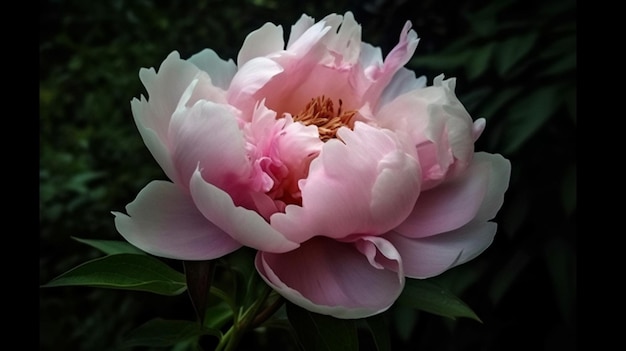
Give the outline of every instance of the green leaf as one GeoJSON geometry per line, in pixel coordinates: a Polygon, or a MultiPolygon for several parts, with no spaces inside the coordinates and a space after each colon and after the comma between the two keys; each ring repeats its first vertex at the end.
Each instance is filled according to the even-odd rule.
{"type": "Polygon", "coordinates": [[[519,94],[522,89],[519,87],[512,87],[501,90],[493,95],[490,99],[486,100],[477,117],[481,117],[486,119],[487,121],[491,120],[496,117],[495,114],[507,103],[512,99],[519,94]]]}
{"type": "Polygon", "coordinates": [[[75,240],[93,247],[103,252],[108,255],[121,254],[121,253],[134,254],[139,254],[146,255],[146,253],[127,242],[123,241],[111,240],[101,240],[83,239],[75,237],[71,238],[75,240]]]}
{"type": "Polygon", "coordinates": [[[520,249],[512,257],[499,271],[494,278],[488,292],[488,295],[494,305],[497,305],[515,281],[520,274],[532,259],[527,252],[520,249]]]}
{"type": "Polygon", "coordinates": [[[418,70],[422,70],[425,68],[429,68],[435,70],[451,70],[462,66],[467,61],[469,52],[464,52],[462,53],[440,54],[436,54],[421,56],[416,57],[409,62],[408,66],[413,67],[418,70]]]}
{"type": "Polygon", "coordinates": [[[475,50],[466,63],[466,67],[468,79],[472,80],[477,78],[485,72],[489,66],[492,57],[494,52],[495,46],[495,42],[490,42],[475,50]]]}
{"type": "Polygon", "coordinates": [[[204,325],[210,328],[219,329],[223,327],[228,321],[232,319],[234,314],[232,309],[225,301],[221,300],[215,305],[211,306],[207,309],[205,314],[204,325]]]}
{"type": "Polygon", "coordinates": [[[182,273],[178,272],[156,258],[147,255],[125,254],[117,254],[95,259],[84,263],[64,273],[43,286],[44,287],[77,286],[84,286],[149,292],[157,294],[171,296],[178,295],[186,290],[185,277],[182,273]]]}
{"type": "Polygon", "coordinates": [[[158,318],[149,321],[130,332],[124,339],[121,347],[135,347],[139,346],[160,347],[166,347],[173,346],[180,343],[196,341],[200,336],[211,335],[221,338],[222,334],[219,330],[203,327],[199,324],[195,322],[183,320],[166,320],[158,318]]]}
{"type": "Polygon", "coordinates": [[[411,308],[406,308],[397,304],[394,304],[391,309],[393,319],[393,323],[396,335],[404,342],[408,342],[411,338],[416,325],[418,321],[419,312],[411,308]]]}
{"type": "Polygon", "coordinates": [[[378,351],[391,351],[391,342],[389,330],[389,325],[384,315],[386,314],[382,313],[366,318],[366,322],[369,330],[371,333],[378,351]]]}
{"type": "Polygon", "coordinates": [[[330,316],[314,313],[304,309],[291,303],[287,303],[287,316],[295,331],[299,341],[306,351],[358,351],[358,337],[356,324],[355,320],[345,319],[338,319],[330,316]]]}
{"type": "Polygon", "coordinates": [[[496,68],[501,77],[504,75],[522,59],[531,51],[537,39],[538,35],[535,31],[531,33],[513,37],[506,39],[503,43],[498,44],[495,59],[496,68]]]}
{"type": "Polygon", "coordinates": [[[573,164],[569,165],[565,173],[561,182],[561,198],[564,209],[567,215],[571,215],[576,208],[576,189],[577,191],[576,178],[577,173],[576,170],[576,163],[571,163],[573,164]]]}
{"type": "Polygon", "coordinates": [[[569,323],[574,320],[574,311],[576,300],[576,254],[575,249],[572,244],[561,238],[554,237],[544,244],[543,251],[544,257],[550,274],[556,301],[560,311],[564,322],[569,323]]]}
{"type": "Polygon", "coordinates": [[[428,281],[419,279],[407,279],[405,287],[402,293],[396,302],[398,305],[412,308],[449,318],[454,320],[459,317],[464,317],[473,319],[482,323],[479,317],[462,301],[448,290],[440,286],[428,281]]]}
{"type": "Polygon", "coordinates": [[[561,101],[557,93],[557,87],[553,85],[536,90],[524,98],[519,99],[510,109],[505,122],[505,126],[502,139],[505,143],[502,148],[502,154],[510,154],[515,152],[545,124],[555,112],[561,101]]]}

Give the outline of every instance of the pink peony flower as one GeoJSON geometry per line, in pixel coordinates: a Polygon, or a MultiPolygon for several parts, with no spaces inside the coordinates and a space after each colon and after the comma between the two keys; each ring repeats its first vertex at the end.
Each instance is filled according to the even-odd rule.
{"type": "Polygon", "coordinates": [[[139,75],[150,97],[131,101],[133,115],[144,142],[171,181],[155,180],[148,184],[126,208],[128,215],[114,212],[116,228],[127,241],[152,255],[183,260],[213,260],[245,246],[258,250],[254,265],[265,282],[287,299],[311,311],[341,318],[362,318],[387,310],[403,290],[405,278],[430,278],[474,258],[492,244],[497,226],[492,220],[501,207],[510,176],[510,162],[500,155],[474,151],[474,143],[485,127],[485,119],[473,120],[454,94],[455,80],[436,77],[432,86],[426,86],[426,79],[403,67],[412,56],[419,41],[409,22],[405,24],[396,47],[383,59],[380,49],[361,41],[361,28],[349,11],[344,15],[331,14],[318,22],[305,14],[292,26],[288,42],[284,44],[282,27],[268,23],[247,36],[235,62],[223,60],[208,48],[184,61],[173,51],[158,69],[141,69],[139,75]]]}

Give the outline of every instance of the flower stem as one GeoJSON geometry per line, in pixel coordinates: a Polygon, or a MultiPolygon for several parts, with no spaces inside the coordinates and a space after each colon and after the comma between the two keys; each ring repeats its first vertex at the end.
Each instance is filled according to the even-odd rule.
{"type": "MultiPolygon", "coordinates": [[[[249,330],[257,326],[257,316],[266,313],[267,309],[259,313],[260,310],[268,298],[272,290],[269,286],[265,285],[264,284],[262,293],[249,309],[244,312],[239,318],[235,320],[233,324],[224,335],[214,351],[235,351],[244,334],[249,330]]],[[[270,306],[271,309],[275,303],[270,306]]]]}

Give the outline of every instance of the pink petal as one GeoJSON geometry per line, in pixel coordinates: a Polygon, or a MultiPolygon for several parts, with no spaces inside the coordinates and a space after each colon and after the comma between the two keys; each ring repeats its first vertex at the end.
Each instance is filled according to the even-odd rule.
{"type": "Polygon", "coordinates": [[[128,215],[113,211],[115,218],[115,225],[119,233],[129,242],[142,250],[157,256],[183,260],[206,260],[218,258],[238,249],[241,245],[205,218],[198,210],[189,196],[183,193],[179,187],[172,183],[164,181],[153,181],[140,191],[135,200],[126,206],[128,215]]]}
{"type": "Polygon", "coordinates": [[[487,163],[490,167],[489,181],[486,195],[474,220],[477,221],[486,221],[494,218],[504,202],[504,195],[509,185],[511,170],[511,162],[498,154],[491,154],[483,152],[479,152],[474,155],[474,163],[487,163]]]}
{"type": "Polygon", "coordinates": [[[238,126],[237,119],[234,111],[226,105],[222,105],[207,101],[199,101],[191,107],[182,106],[173,116],[170,131],[170,137],[172,144],[172,157],[182,186],[186,187],[193,173],[199,165],[203,168],[203,177],[208,181],[222,188],[227,188],[247,176],[250,170],[250,166],[246,154],[244,137],[238,126]]]}
{"type": "Polygon", "coordinates": [[[471,221],[476,215],[486,194],[489,180],[489,170],[487,165],[483,163],[474,163],[463,176],[421,193],[419,198],[413,210],[407,219],[394,230],[408,237],[417,238],[429,236],[457,229],[471,221]]]}
{"type": "Polygon", "coordinates": [[[272,228],[259,213],[235,205],[230,195],[214,185],[206,182],[202,177],[200,170],[196,170],[191,178],[190,189],[193,200],[198,208],[206,218],[227,233],[234,239],[246,246],[265,251],[279,253],[295,249],[300,245],[287,239],[284,235],[272,228]]]}
{"type": "Polygon", "coordinates": [[[302,14],[299,20],[295,24],[291,26],[289,37],[287,45],[287,49],[290,49],[291,45],[305,33],[309,28],[315,24],[314,18],[305,14],[302,14]]]}
{"type": "Polygon", "coordinates": [[[182,94],[200,71],[195,65],[181,59],[177,51],[170,53],[160,66],[158,73],[152,68],[148,69],[142,68],[138,74],[148,93],[149,101],[142,95],[140,100],[135,98],[131,102],[131,108],[134,120],[146,146],[169,178],[175,182],[179,181],[170,156],[168,134],[168,130],[171,117],[177,107],[182,94]]]}
{"type": "Polygon", "coordinates": [[[141,100],[135,99],[131,100],[131,110],[135,120],[136,125],[139,131],[144,143],[166,175],[172,182],[179,183],[178,173],[177,173],[170,155],[170,151],[167,146],[166,140],[160,138],[156,131],[145,126],[141,120],[142,116],[149,114],[150,107],[144,97],[142,95],[141,100]]]}
{"type": "Polygon", "coordinates": [[[405,275],[411,278],[429,278],[440,274],[451,268],[471,260],[484,251],[493,241],[497,228],[497,224],[492,222],[472,222],[472,223],[450,232],[423,238],[409,238],[394,232],[390,232],[382,236],[395,246],[401,256],[405,275]]]}
{"type": "Polygon", "coordinates": [[[486,221],[494,217],[502,204],[504,193],[508,184],[510,163],[502,157],[483,153],[477,153],[470,167],[462,174],[456,178],[429,190],[422,192],[412,212],[405,221],[393,230],[403,235],[412,238],[425,237],[454,230],[474,220],[486,221]]]}
{"type": "Polygon", "coordinates": [[[377,105],[380,107],[391,101],[397,97],[406,93],[426,87],[427,80],[425,76],[416,77],[414,72],[403,67],[398,70],[383,91],[377,105]]]}
{"type": "Polygon", "coordinates": [[[227,99],[230,104],[242,111],[242,117],[251,116],[259,99],[253,96],[270,81],[275,76],[282,72],[283,68],[279,64],[274,61],[264,57],[257,57],[246,62],[243,66],[239,67],[239,71],[234,76],[227,93],[227,99]]]}
{"type": "Polygon", "coordinates": [[[223,60],[211,49],[205,49],[200,52],[191,56],[188,60],[201,70],[207,73],[210,77],[212,84],[226,91],[229,87],[232,79],[237,71],[237,67],[234,61],[230,59],[227,61],[223,60]]]}
{"type": "Polygon", "coordinates": [[[292,240],[302,242],[316,235],[321,235],[336,238],[343,238],[352,234],[380,234],[392,229],[403,221],[412,209],[419,193],[419,181],[420,175],[418,162],[403,150],[391,133],[357,122],[353,131],[346,128],[340,129],[338,135],[344,142],[334,139],[329,140],[323,147],[319,156],[311,163],[307,179],[299,182],[302,193],[302,206],[290,205],[286,207],[285,213],[276,213],[271,218],[272,225],[292,240]]]}
{"type": "Polygon", "coordinates": [[[363,318],[380,313],[388,309],[398,297],[404,285],[400,257],[394,247],[381,238],[369,237],[355,243],[341,243],[328,238],[316,237],[294,251],[278,254],[258,252],[255,262],[256,268],[265,281],[274,289],[290,301],[313,312],[329,315],[339,318],[363,318]]]}
{"type": "Polygon", "coordinates": [[[262,27],[248,34],[239,52],[237,60],[237,65],[240,67],[252,59],[269,55],[283,50],[284,48],[283,31],[281,26],[278,26],[271,23],[265,23],[262,27]]]}
{"type": "Polygon", "coordinates": [[[170,53],[160,66],[158,73],[152,68],[148,69],[142,68],[139,73],[140,78],[148,93],[149,97],[149,102],[141,102],[146,105],[141,109],[142,114],[135,116],[135,120],[146,128],[154,130],[160,139],[166,141],[169,124],[171,117],[178,105],[180,98],[199,71],[199,69],[193,64],[181,59],[177,51],[170,53]]]}
{"type": "Polygon", "coordinates": [[[398,44],[393,48],[385,58],[383,66],[375,70],[370,69],[369,74],[375,82],[366,93],[365,100],[370,102],[376,110],[376,103],[384,89],[386,88],[398,70],[400,70],[409,60],[413,55],[418,44],[419,40],[415,31],[411,29],[411,22],[407,21],[402,30],[398,44]]]}

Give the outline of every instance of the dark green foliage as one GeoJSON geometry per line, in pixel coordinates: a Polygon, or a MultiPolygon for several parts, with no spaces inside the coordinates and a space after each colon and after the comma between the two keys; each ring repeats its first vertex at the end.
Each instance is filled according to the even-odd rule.
{"type": "MultiPolygon", "coordinates": [[[[425,1],[294,1],[262,0],[196,1],[118,0],[106,1],[52,0],[42,3],[40,19],[40,283],[45,284],[73,267],[103,255],[97,248],[122,249],[102,240],[119,240],[110,211],[121,211],[151,179],[167,179],[141,140],[130,111],[130,100],[145,93],[138,76],[140,67],[157,67],[170,52],[177,49],[184,59],[208,46],[225,59],[234,58],[246,35],[268,21],[283,25],[285,33],[304,11],[318,20],[330,12],[342,13],[350,9],[362,25],[364,40],[382,48],[384,55],[395,45],[404,22],[410,19],[421,41],[408,67],[431,81],[438,74],[457,78],[457,95],[474,118],[486,117],[487,128],[477,143],[477,150],[504,154],[512,162],[512,177],[503,208],[498,215],[499,230],[493,245],[477,259],[434,278],[433,282],[462,299],[483,323],[467,318],[450,319],[396,306],[369,324],[357,324],[359,349],[375,351],[378,342],[384,350],[390,337],[391,350],[572,350],[576,348],[576,162],[575,153],[576,103],[576,4],[574,0],[538,1],[505,0],[425,1]],[[367,330],[388,323],[390,334],[367,330]],[[92,248],[71,239],[78,236],[92,248]]],[[[120,350],[127,335],[142,336],[136,328],[158,317],[180,326],[180,335],[198,337],[208,332],[179,321],[195,321],[194,309],[186,293],[174,297],[87,287],[61,287],[40,290],[40,350],[120,350]]],[[[254,332],[241,343],[241,349],[299,349],[292,334],[279,332],[254,332]]],[[[214,305],[208,311],[230,315],[225,305],[214,305]]],[[[235,288],[250,284],[233,273],[235,288]]],[[[182,263],[163,260],[175,270],[183,272],[182,263]]],[[[175,345],[179,336],[165,336],[165,344],[175,345]]],[[[145,347],[140,350],[164,350],[155,343],[145,347]]],[[[291,328],[280,315],[273,322],[291,328]]],[[[160,321],[145,325],[160,327],[160,321]]],[[[207,336],[209,346],[214,336],[207,336]]]]}

